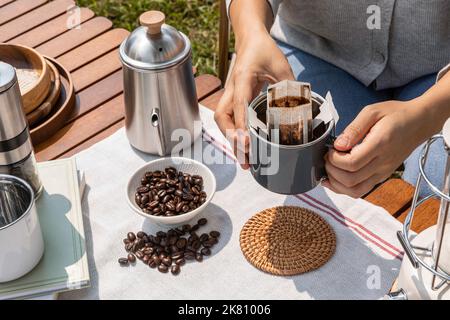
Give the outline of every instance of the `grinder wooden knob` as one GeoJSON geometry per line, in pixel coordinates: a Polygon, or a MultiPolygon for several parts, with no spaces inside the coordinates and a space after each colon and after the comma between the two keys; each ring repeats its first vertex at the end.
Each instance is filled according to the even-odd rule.
{"type": "Polygon", "coordinates": [[[144,13],[140,16],[140,22],[141,26],[145,26],[149,29],[147,31],[149,35],[156,35],[161,33],[161,28],[162,26],[165,22],[165,14],[159,11],[149,11],[144,13]]]}

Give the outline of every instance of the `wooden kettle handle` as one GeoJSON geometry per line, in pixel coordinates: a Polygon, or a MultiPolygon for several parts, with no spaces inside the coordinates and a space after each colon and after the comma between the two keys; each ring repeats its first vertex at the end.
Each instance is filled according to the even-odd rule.
{"type": "Polygon", "coordinates": [[[140,16],[140,22],[141,26],[144,26],[148,28],[148,34],[152,35],[156,35],[160,33],[161,33],[161,28],[162,26],[165,22],[165,14],[159,11],[147,11],[140,16]]]}

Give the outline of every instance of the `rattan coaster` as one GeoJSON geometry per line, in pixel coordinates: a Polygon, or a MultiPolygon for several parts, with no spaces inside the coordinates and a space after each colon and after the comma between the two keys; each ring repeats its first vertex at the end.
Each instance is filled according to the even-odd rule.
{"type": "Polygon", "coordinates": [[[302,274],[316,269],[324,265],[334,255],[336,244],[336,237],[332,228],[322,217],[310,210],[300,207],[287,206],[267,209],[256,214],[244,226],[240,235],[240,244],[242,252],[248,261],[258,269],[272,274],[285,276],[302,274]]]}

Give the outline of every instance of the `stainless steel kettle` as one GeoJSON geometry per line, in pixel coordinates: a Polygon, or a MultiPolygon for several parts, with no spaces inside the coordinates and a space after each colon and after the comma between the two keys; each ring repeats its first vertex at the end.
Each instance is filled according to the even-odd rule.
{"type": "Polygon", "coordinates": [[[187,36],[165,23],[165,15],[158,11],[150,11],[141,15],[140,20],[141,26],[132,32],[128,38],[120,46],[120,56],[123,66],[126,125],[126,130],[129,141],[133,147],[143,152],[162,156],[170,154],[174,146],[183,148],[189,147],[200,134],[202,130],[194,130],[195,124],[199,125],[200,121],[199,110],[194,77],[192,69],[192,55],[191,44],[187,36]],[[189,139],[185,139],[181,142],[172,138],[172,134],[175,129],[184,129],[189,135],[189,139]]]}

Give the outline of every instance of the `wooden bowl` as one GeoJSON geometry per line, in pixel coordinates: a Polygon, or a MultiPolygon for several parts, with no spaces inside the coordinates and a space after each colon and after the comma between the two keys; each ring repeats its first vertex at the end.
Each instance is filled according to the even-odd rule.
{"type": "Polygon", "coordinates": [[[46,59],[52,63],[57,69],[60,75],[61,85],[61,89],[59,97],[49,115],[35,127],[30,130],[30,133],[32,141],[35,146],[45,141],[55,134],[59,130],[65,126],[68,119],[73,113],[74,111],[76,99],[74,86],[72,78],[70,74],[60,63],[53,59],[46,57],[46,59]]]}
{"type": "Polygon", "coordinates": [[[0,44],[0,60],[12,65],[16,70],[17,75],[22,96],[24,111],[26,115],[31,112],[42,104],[48,95],[51,88],[51,71],[46,62],[43,56],[33,49],[25,46],[6,44],[0,44]]]}
{"type": "Polygon", "coordinates": [[[33,128],[46,118],[51,112],[59,98],[61,91],[61,83],[60,74],[57,67],[52,63],[46,59],[46,61],[51,70],[51,88],[50,92],[48,96],[42,104],[33,111],[26,115],[27,120],[29,124],[30,128],[33,128]]]}

